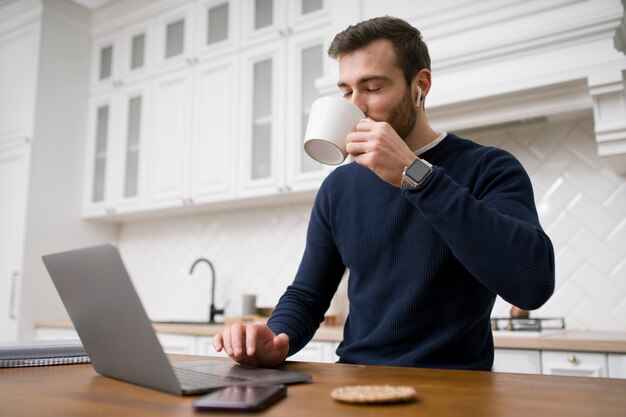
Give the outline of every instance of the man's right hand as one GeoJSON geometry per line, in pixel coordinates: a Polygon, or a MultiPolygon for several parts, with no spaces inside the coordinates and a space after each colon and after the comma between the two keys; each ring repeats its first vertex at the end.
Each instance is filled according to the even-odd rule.
{"type": "Polygon", "coordinates": [[[227,355],[237,362],[245,365],[267,367],[277,366],[286,359],[289,349],[289,337],[284,333],[277,335],[265,324],[252,324],[248,325],[240,324],[234,324],[224,328],[223,332],[214,336],[213,345],[217,352],[224,350],[227,355]]]}

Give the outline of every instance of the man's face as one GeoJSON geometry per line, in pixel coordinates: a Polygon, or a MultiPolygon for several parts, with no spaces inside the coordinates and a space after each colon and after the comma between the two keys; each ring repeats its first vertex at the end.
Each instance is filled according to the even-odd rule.
{"type": "Polygon", "coordinates": [[[373,42],[367,46],[350,53],[342,55],[339,59],[339,69],[340,75],[338,84],[343,93],[345,98],[361,109],[366,116],[376,121],[385,121],[391,125],[401,138],[405,139],[411,132],[415,125],[417,114],[411,90],[407,85],[402,71],[396,64],[395,54],[391,42],[385,39],[381,39],[373,42]]]}

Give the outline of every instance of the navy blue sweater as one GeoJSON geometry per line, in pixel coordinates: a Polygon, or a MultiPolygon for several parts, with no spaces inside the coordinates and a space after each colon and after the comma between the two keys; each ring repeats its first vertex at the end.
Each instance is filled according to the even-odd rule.
{"type": "Polygon", "coordinates": [[[403,191],[386,183],[368,169],[354,163],[340,166],[328,176],[320,188],[311,214],[304,255],[295,279],[281,298],[268,323],[275,333],[286,333],[290,340],[290,356],[309,342],[321,322],[346,268],[350,271],[348,283],[349,313],[344,330],[344,339],[337,351],[342,363],[491,370],[494,350],[489,317],[497,294],[510,303],[524,309],[536,309],[550,297],[554,288],[554,255],[551,242],[539,224],[530,181],[521,164],[509,153],[496,148],[488,148],[448,133],[444,140],[420,156],[432,164],[434,171],[421,188],[403,191]]]}

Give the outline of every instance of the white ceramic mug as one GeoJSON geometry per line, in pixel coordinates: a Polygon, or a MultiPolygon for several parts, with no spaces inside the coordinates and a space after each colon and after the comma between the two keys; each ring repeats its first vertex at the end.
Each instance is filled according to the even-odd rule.
{"type": "Polygon", "coordinates": [[[347,156],[345,139],[350,132],[355,131],[357,123],[366,117],[362,111],[349,101],[336,97],[322,97],[313,102],[308,120],[304,143],[304,149],[309,156],[319,162],[329,165],[340,165],[347,156]]]}

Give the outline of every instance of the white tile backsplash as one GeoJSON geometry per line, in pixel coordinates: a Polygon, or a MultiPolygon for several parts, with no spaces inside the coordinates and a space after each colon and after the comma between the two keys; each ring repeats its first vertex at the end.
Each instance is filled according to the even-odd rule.
{"type": "MultiPolygon", "coordinates": [[[[557,283],[555,295],[532,316],[565,317],[569,329],[626,331],[626,179],[614,173],[602,158],[598,157],[594,140],[592,117],[496,130],[473,131],[468,137],[482,143],[510,150],[524,164],[535,186],[535,196],[542,225],[551,237],[555,246],[557,283]]],[[[257,294],[258,305],[273,306],[292,280],[302,256],[311,203],[128,223],[122,227],[119,244],[123,257],[152,319],[206,319],[210,297],[210,274],[207,265],[199,265],[192,277],[187,273],[194,259],[204,256],[213,262],[217,274],[216,303],[220,308],[227,303],[227,314],[241,313],[241,299],[244,292],[257,294]]],[[[343,284],[331,308],[341,313],[348,311],[343,284]]],[[[498,298],[493,315],[507,315],[510,306],[498,298]]]]}

